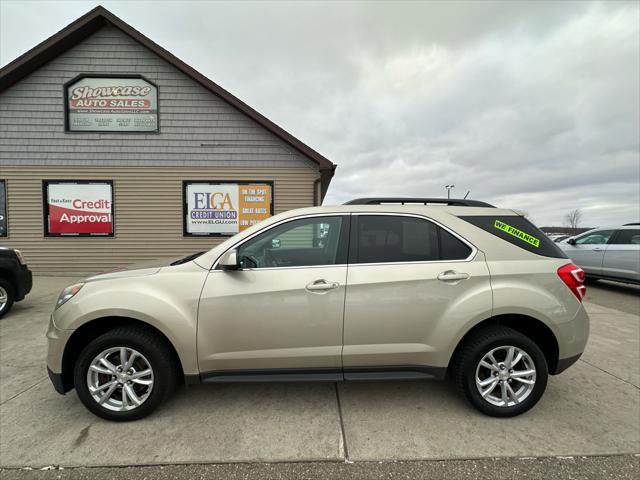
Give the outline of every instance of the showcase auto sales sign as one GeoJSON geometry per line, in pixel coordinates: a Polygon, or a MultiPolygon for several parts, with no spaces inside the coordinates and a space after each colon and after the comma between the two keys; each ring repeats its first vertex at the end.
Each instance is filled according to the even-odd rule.
{"type": "Polygon", "coordinates": [[[47,204],[48,208],[47,233],[53,235],[109,235],[113,233],[112,185],[108,183],[55,183],[49,182],[47,186],[47,204]]]}
{"type": "Polygon", "coordinates": [[[142,78],[120,77],[84,77],[67,86],[66,94],[67,100],[67,126],[69,131],[113,131],[132,132],[158,131],[158,111],[157,88],[152,84],[142,78]]]}

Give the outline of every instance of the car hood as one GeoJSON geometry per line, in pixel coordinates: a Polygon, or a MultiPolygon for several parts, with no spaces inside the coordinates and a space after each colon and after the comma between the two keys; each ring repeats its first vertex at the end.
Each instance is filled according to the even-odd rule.
{"type": "Polygon", "coordinates": [[[164,267],[169,266],[174,262],[183,258],[182,256],[180,257],[174,257],[136,263],[118,267],[111,271],[91,276],[84,279],[83,282],[90,282],[113,279],[120,278],[126,278],[152,275],[157,273],[164,267]]]}

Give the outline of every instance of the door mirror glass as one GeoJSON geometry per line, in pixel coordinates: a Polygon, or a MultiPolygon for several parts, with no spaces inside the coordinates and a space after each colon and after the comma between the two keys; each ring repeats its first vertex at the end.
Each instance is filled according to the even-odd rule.
{"type": "Polygon", "coordinates": [[[222,269],[227,270],[235,270],[239,268],[239,264],[237,258],[237,250],[233,249],[224,253],[220,259],[219,264],[222,269]]]}

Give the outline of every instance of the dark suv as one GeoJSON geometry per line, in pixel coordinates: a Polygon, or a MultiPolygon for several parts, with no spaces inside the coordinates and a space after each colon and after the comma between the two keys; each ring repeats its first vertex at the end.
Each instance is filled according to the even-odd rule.
{"type": "Polygon", "coordinates": [[[14,302],[22,300],[30,291],[32,287],[32,274],[19,250],[0,246],[0,318],[4,316],[11,308],[14,302]]]}

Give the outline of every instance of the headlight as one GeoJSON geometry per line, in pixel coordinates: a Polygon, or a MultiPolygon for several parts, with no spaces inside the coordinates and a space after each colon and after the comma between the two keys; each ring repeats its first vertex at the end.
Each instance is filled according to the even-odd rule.
{"type": "Polygon", "coordinates": [[[20,264],[22,265],[26,265],[26,262],[20,250],[14,249],[14,251],[17,257],[20,264]]]}
{"type": "Polygon", "coordinates": [[[65,288],[60,294],[56,303],[55,309],[59,308],[59,307],[65,303],[77,294],[84,285],[84,283],[78,283],[65,288]]]}

